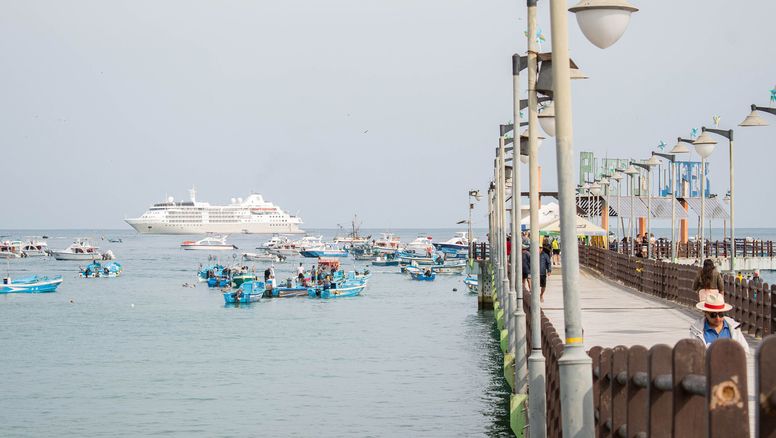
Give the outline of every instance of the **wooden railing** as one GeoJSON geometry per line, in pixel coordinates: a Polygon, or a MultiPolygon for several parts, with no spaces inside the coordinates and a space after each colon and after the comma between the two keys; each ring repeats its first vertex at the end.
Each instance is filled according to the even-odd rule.
{"type": "MultiPolygon", "coordinates": [[[[740,344],[727,338],[716,341],[707,349],[699,340],[683,339],[672,348],[663,344],[653,346],[649,350],[642,346],[605,348],[593,347],[588,352],[593,361],[593,393],[595,412],[596,435],[600,437],[702,437],[749,438],[750,432],[746,355],[740,344]]],[[[773,436],[776,432],[776,381],[771,368],[776,362],[776,336],[770,336],[761,344],[755,365],[758,381],[754,382],[758,393],[755,405],[758,411],[760,437],[773,436]]]]}
{"type": "MultiPolygon", "coordinates": [[[[694,306],[698,301],[698,294],[692,287],[700,268],[689,265],[676,264],[664,261],[644,259],[588,246],[580,245],[579,264],[599,272],[605,277],[619,282],[627,286],[660,298],[688,306],[694,306]]],[[[756,336],[765,336],[776,332],[776,285],[770,286],[766,283],[756,284],[752,281],[739,280],[729,275],[723,275],[725,288],[724,295],[727,302],[734,306],[730,316],[742,323],[743,332],[756,336]]]]}

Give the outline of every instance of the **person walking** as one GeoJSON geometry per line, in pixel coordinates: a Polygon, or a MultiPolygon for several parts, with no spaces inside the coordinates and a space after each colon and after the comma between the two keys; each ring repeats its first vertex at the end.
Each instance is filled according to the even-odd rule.
{"type": "Polygon", "coordinates": [[[524,290],[530,290],[530,254],[529,252],[530,244],[523,242],[522,249],[522,276],[523,286],[524,290]]]}
{"type": "Polygon", "coordinates": [[[540,253],[540,291],[541,289],[540,298],[540,302],[544,303],[544,295],[546,287],[547,278],[552,271],[552,263],[550,255],[551,249],[549,245],[545,245],[540,253]]]}
{"type": "Polygon", "coordinates": [[[553,264],[556,265],[560,265],[560,247],[559,242],[557,238],[553,238],[551,244],[552,254],[553,264]]]}
{"type": "Polygon", "coordinates": [[[762,287],[763,283],[763,281],[761,277],[760,278],[760,273],[759,269],[755,269],[751,280],[752,286],[753,286],[758,289],[762,287]]]}
{"type": "Polygon", "coordinates": [[[741,324],[725,314],[733,308],[730,304],[725,303],[723,295],[715,293],[710,293],[702,300],[696,304],[696,308],[704,312],[704,316],[693,323],[689,328],[690,337],[697,339],[704,343],[707,347],[715,341],[724,338],[731,339],[739,343],[743,348],[747,356],[750,350],[747,342],[740,328],[741,324]]]}
{"type": "Polygon", "coordinates": [[[693,290],[699,293],[699,300],[704,300],[709,293],[717,293],[724,294],[724,282],[712,259],[705,259],[701,270],[699,271],[693,284],[693,290]]]}

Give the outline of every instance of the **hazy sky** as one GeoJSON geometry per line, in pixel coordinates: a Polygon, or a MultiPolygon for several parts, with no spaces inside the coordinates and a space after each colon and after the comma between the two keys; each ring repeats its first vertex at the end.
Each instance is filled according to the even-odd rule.
{"type": "MultiPolygon", "coordinates": [[[[0,2],[0,145],[3,167],[0,228],[128,228],[121,219],[137,216],[169,194],[182,199],[194,184],[201,200],[219,204],[255,190],[292,213],[300,213],[308,227],[333,227],[357,213],[367,227],[448,227],[466,216],[467,189],[487,187],[499,124],[511,119],[511,53],[525,50],[525,9],[523,1],[424,0],[236,1],[5,1],[0,2]]],[[[734,127],[746,116],[750,103],[768,104],[769,90],[776,85],[776,28],[772,24],[776,4],[772,1],[632,1],[643,10],[635,14],[623,39],[605,51],[589,44],[569,14],[571,55],[591,79],[574,83],[575,152],[588,149],[600,155],[645,157],[662,140],[669,144],[720,114],[722,128],[734,127]]],[[[737,226],[773,226],[776,205],[767,195],[776,184],[771,158],[776,137],[776,117],[763,115],[773,126],[736,130],[737,226]]],[[[728,146],[722,142],[711,158],[713,192],[727,191],[728,146]]],[[[543,189],[555,190],[555,143],[546,140],[542,147],[543,189]]],[[[539,1],[540,25],[551,48],[548,1],[539,1]]],[[[478,209],[475,226],[485,225],[484,209],[478,209]]]]}

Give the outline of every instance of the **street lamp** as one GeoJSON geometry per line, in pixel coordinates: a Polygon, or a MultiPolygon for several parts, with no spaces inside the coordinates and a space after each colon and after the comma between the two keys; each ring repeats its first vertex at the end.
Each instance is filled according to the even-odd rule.
{"type": "Polygon", "coordinates": [[[579,27],[588,40],[599,48],[604,49],[610,46],[620,39],[629,24],[630,14],[639,10],[625,0],[582,0],[568,11],[575,13],[579,27]]]}
{"type": "Polygon", "coordinates": [[[633,162],[629,163],[632,165],[647,170],[647,176],[647,230],[645,238],[647,242],[647,257],[651,260],[653,253],[651,239],[651,191],[651,167],[660,164],[659,160],[653,155],[643,163],[633,162]]]}
{"type": "Polygon", "coordinates": [[[480,201],[481,197],[479,190],[473,189],[468,191],[469,199],[469,203],[468,226],[468,232],[467,237],[470,248],[474,241],[472,234],[472,211],[474,207],[474,202],[472,201],[473,197],[475,201],[480,201]]]}
{"type": "MultiPolygon", "coordinates": [[[[592,360],[585,351],[578,284],[579,280],[579,253],[576,242],[576,197],[574,191],[574,173],[573,138],[571,101],[567,6],[566,0],[551,0],[551,21],[553,92],[556,132],[556,154],[560,217],[564,320],[565,330],[565,346],[559,361],[560,387],[563,435],[569,437],[591,437],[595,432],[592,393],[592,360]]],[[[591,5],[584,0],[572,12],[583,13],[584,25],[592,35],[596,27],[606,29],[617,28],[620,33],[628,25],[616,14],[596,13],[592,16],[585,14],[591,5]]],[[[602,4],[600,9],[613,9],[602,4]]]]}
{"type": "Polygon", "coordinates": [[[631,256],[635,256],[635,248],[634,223],[634,186],[633,182],[635,177],[639,172],[633,165],[629,165],[627,169],[623,172],[630,177],[629,191],[630,195],[630,213],[629,228],[630,246],[630,250],[631,256]]]}
{"type": "Polygon", "coordinates": [[[728,130],[724,130],[702,127],[702,134],[708,132],[719,135],[728,139],[729,147],[729,196],[730,228],[731,250],[730,257],[730,270],[735,271],[736,242],[735,239],[734,214],[734,157],[733,153],[734,135],[733,129],[728,130]]]}
{"type": "Polygon", "coordinates": [[[550,137],[555,137],[555,118],[554,103],[549,103],[540,110],[538,114],[538,120],[541,127],[546,134],[550,137]]]}
{"type": "Polygon", "coordinates": [[[716,143],[708,132],[704,131],[693,143],[696,151],[701,157],[701,186],[700,184],[701,208],[699,229],[700,239],[700,246],[699,261],[705,257],[705,241],[704,230],[705,208],[705,187],[706,173],[705,169],[706,163],[706,159],[710,156],[714,149],[716,143]]]}
{"type": "Polygon", "coordinates": [[[676,156],[673,154],[666,154],[652,151],[652,157],[658,156],[667,159],[670,163],[671,180],[670,184],[672,195],[671,199],[672,201],[671,234],[671,258],[673,263],[675,263],[677,256],[676,237],[675,233],[676,211],[675,207],[676,205],[676,198],[675,175],[676,177],[675,160],[676,156]]]}
{"type": "Polygon", "coordinates": [[[620,197],[621,195],[621,187],[620,182],[623,178],[623,170],[617,168],[614,173],[609,178],[617,182],[617,217],[620,224],[620,230],[617,234],[617,243],[618,252],[622,252],[620,248],[622,238],[624,234],[624,227],[622,217],[620,197]]]}
{"type": "Polygon", "coordinates": [[[768,123],[757,114],[757,111],[765,112],[776,116],[776,108],[766,107],[762,107],[752,104],[750,114],[738,126],[745,127],[768,126],[768,123]]]}

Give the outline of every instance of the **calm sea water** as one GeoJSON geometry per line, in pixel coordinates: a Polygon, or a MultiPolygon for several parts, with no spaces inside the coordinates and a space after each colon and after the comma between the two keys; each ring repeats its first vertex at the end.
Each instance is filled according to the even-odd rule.
{"type": "MultiPolygon", "coordinates": [[[[207,253],[179,250],[180,236],[140,236],[131,231],[51,231],[46,231],[51,249],[65,248],[75,236],[92,236],[103,249],[112,249],[125,269],[122,277],[111,279],[77,279],[78,263],[41,259],[14,260],[0,269],[15,275],[36,273],[66,277],[56,294],[0,295],[0,321],[3,374],[0,389],[0,436],[504,436],[508,435],[508,387],[504,382],[492,313],[477,313],[476,296],[466,293],[461,276],[440,277],[433,283],[413,282],[391,268],[372,269],[375,274],[363,296],[326,301],[307,299],[268,300],[237,308],[224,306],[221,294],[200,284],[190,289],[181,284],[194,282],[198,264],[206,261],[207,253]],[[125,242],[112,245],[99,237],[121,237],[125,242]]],[[[229,239],[244,251],[252,251],[261,237],[240,235],[229,239]]],[[[275,265],[279,279],[290,276],[298,262],[275,265]]],[[[449,238],[454,230],[434,230],[436,240],[449,238]]],[[[416,237],[416,231],[400,230],[404,242],[416,237]]],[[[0,231],[16,237],[45,232],[0,231]]],[[[232,251],[221,254],[222,259],[232,260],[232,251]]],[[[255,265],[259,273],[266,265],[255,265]]],[[[334,232],[322,231],[329,238],[334,232]]]]}

